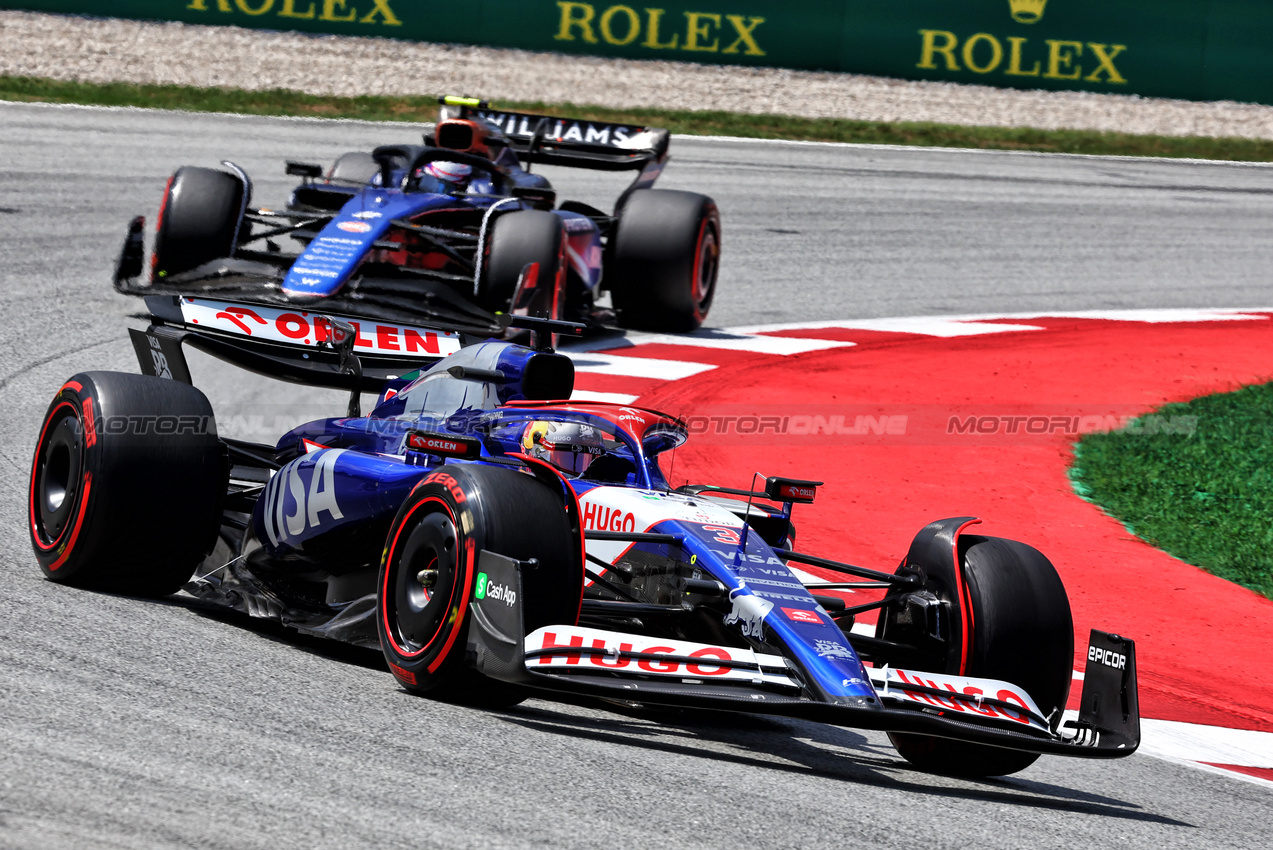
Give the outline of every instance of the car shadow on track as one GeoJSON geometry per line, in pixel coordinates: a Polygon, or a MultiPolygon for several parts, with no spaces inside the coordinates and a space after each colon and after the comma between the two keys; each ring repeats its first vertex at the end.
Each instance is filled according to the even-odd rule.
{"type": "Polygon", "coordinates": [[[888,743],[878,743],[853,730],[801,720],[696,710],[684,711],[617,706],[589,700],[571,700],[575,705],[614,712],[614,719],[575,716],[533,703],[497,714],[507,722],[538,732],[588,738],[617,746],[639,747],[674,755],[708,759],[781,772],[865,784],[919,794],[1186,827],[1194,824],[1145,811],[1129,801],[1018,777],[976,780],[935,776],[904,763],[888,743]]]}
{"type": "Polygon", "coordinates": [[[388,677],[389,671],[381,650],[342,642],[318,636],[305,634],[274,620],[251,616],[242,612],[209,604],[184,596],[174,596],[163,599],[147,601],[183,608],[197,615],[243,629],[278,644],[283,644],[326,659],[384,672],[388,677]]]}
{"type": "MultiPolygon", "coordinates": [[[[489,711],[490,717],[530,730],[691,757],[709,759],[799,775],[866,784],[911,793],[1186,827],[1194,824],[1141,810],[1136,804],[1106,796],[1020,777],[974,780],[936,776],[909,766],[887,743],[846,728],[797,719],[733,713],[644,706],[562,694],[535,700],[510,709],[489,711]],[[554,708],[554,703],[586,709],[587,717],[554,708]]],[[[389,673],[380,651],[304,634],[272,620],[251,617],[243,613],[209,605],[187,597],[178,596],[156,601],[252,632],[265,639],[331,660],[389,673]]]]}

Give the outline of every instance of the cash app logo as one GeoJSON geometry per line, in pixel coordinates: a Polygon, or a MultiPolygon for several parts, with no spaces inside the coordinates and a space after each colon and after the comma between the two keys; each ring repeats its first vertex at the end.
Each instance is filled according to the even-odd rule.
{"type": "Polygon", "coordinates": [[[479,573],[477,577],[476,592],[476,599],[481,600],[485,598],[488,577],[486,573],[479,573]]]}

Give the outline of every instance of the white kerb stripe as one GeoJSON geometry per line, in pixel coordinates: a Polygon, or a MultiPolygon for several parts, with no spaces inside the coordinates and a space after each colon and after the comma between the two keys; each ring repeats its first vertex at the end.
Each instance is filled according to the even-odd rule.
{"type": "Polygon", "coordinates": [[[571,396],[571,401],[604,402],[625,405],[633,403],[639,396],[619,393],[610,393],[576,389],[571,396]]]}
{"type": "MultiPolygon", "coordinates": [[[[1039,326],[1023,324],[1003,324],[987,322],[965,321],[947,317],[920,317],[889,318],[810,323],[801,323],[801,327],[826,328],[914,334],[944,338],[981,335],[1019,331],[1042,330],[1039,326]]],[[[738,329],[742,331],[780,331],[788,328],[778,325],[738,329]]]]}
{"type": "Polygon", "coordinates": [[[630,332],[625,335],[590,341],[576,347],[571,347],[568,351],[591,351],[633,347],[641,345],[656,344],[684,346],[783,356],[823,350],[854,346],[854,342],[820,339],[765,336],[714,329],[703,329],[682,335],[630,332]]]}
{"type": "Polygon", "coordinates": [[[1273,733],[1237,729],[1172,721],[1141,718],[1142,740],[1140,753],[1159,757],[1230,765],[1273,769],[1273,733]]]}
{"type": "MultiPolygon", "coordinates": [[[[1212,321],[1269,321],[1269,316],[1259,314],[1273,312],[1273,307],[1253,307],[1249,308],[1177,308],[1069,311],[1061,310],[1018,313],[975,314],[923,317],[895,317],[858,320],[818,320],[802,322],[755,325],[730,328],[730,332],[742,334],[771,333],[797,329],[810,330],[830,328],[876,330],[901,330],[914,333],[927,333],[922,329],[928,322],[974,325],[999,320],[1025,320],[1045,318],[1068,318],[1151,323],[1205,322],[1212,321]]],[[[1014,329],[1006,325],[996,325],[997,330],[1014,329]]]]}
{"type": "Polygon", "coordinates": [[[701,363],[633,357],[625,357],[606,354],[590,353],[579,353],[564,351],[574,362],[576,372],[581,372],[665,380],[680,380],[716,368],[714,365],[701,363]]]}

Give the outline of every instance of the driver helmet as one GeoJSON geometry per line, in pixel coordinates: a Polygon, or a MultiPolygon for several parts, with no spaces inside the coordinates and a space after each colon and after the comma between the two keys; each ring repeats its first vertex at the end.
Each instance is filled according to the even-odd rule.
{"type": "Polygon", "coordinates": [[[425,165],[420,172],[436,179],[441,185],[440,191],[452,194],[464,193],[472,176],[472,166],[467,164],[449,161],[434,161],[425,165]]]}
{"type": "Polygon", "coordinates": [[[595,459],[605,453],[605,449],[601,432],[595,426],[585,423],[535,421],[528,425],[522,435],[522,448],[527,455],[547,462],[563,472],[573,475],[582,475],[595,459]]]}

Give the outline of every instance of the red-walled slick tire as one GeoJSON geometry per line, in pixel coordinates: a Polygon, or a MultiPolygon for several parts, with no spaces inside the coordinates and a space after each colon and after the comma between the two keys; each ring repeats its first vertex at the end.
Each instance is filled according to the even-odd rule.
{"type": "Polygon", "coordinates": [[[169,182],[160,208],[152,258],[152,273],[155,281],[188,271],[205,263],[233,255],[244,210],[244,185],[238,178],[224,171],[199,167],[187,166],[177,170],[169,182]]]}
{"type": "Polygon", "coordinates": [[[48,409],[37,441],[28,493],[28,526],[33,549],[44,573],[51,581],[123,593],[154,596],[170,594],[181,587],[216,543],[226,482],[226,468],[210,404],[198,389],[183,383],[146,376],[107,372],[78,373],[63,385],[48,409]]]}
{"type": "Polygon", "coordinates": [[[719,263],[721,228],[717,205],[707,196],[682,191],[645,189],[633,192],[621,210],[607,261],[605,286],[612,292],[613,302],[623,326],[661,332],[688,332],[702,326],[714,297],[719,263]]]}
{"type": "Polygon", "coordinates": [[[575,624],[583,591],[583,567],[561,497],[534,477],[515,470],[474,464],[444,465],[424,479],[403,504],[388,535],[379,573],[377,620],[381,646],[391,671],[406,690],[445,700],[483,706],[507,706],[521,701],[527,693],[519,687],[485,678],[464,663],[470,606],[475,589],[478,557],[483,549],[523,561],[538,559],[538,568],[524,578],[522,594],[524,625],[527,632],[550,624],[575,624]],[[421,571],[430,571],[427,583],[420,580],[421,571]]]}
{"type": "MultiPolygon", "coordinates": [[[[953,553],[923,564],[924,588],[945,602],[950,619],[948,645],[926,644],[923,626],[909,623],[903,608],[885,609],[877,626],[877,637],[928,649],[907,663],[922,671],[1001,680],[1023,687],[1047,717],[1061,717],[1071,684],[1073,657],[1073,621],[1065,587],[1051,562],[1038,550],[1014,540],[960,534],[957,547],[958,567],[953,553]]],[[[978,777],[1009,775],[1024,769],[1039,759],[1037,754],[908,733],[889,733],[895,748],[906,760],[923,769],[950,775],[978,777]]]]}

